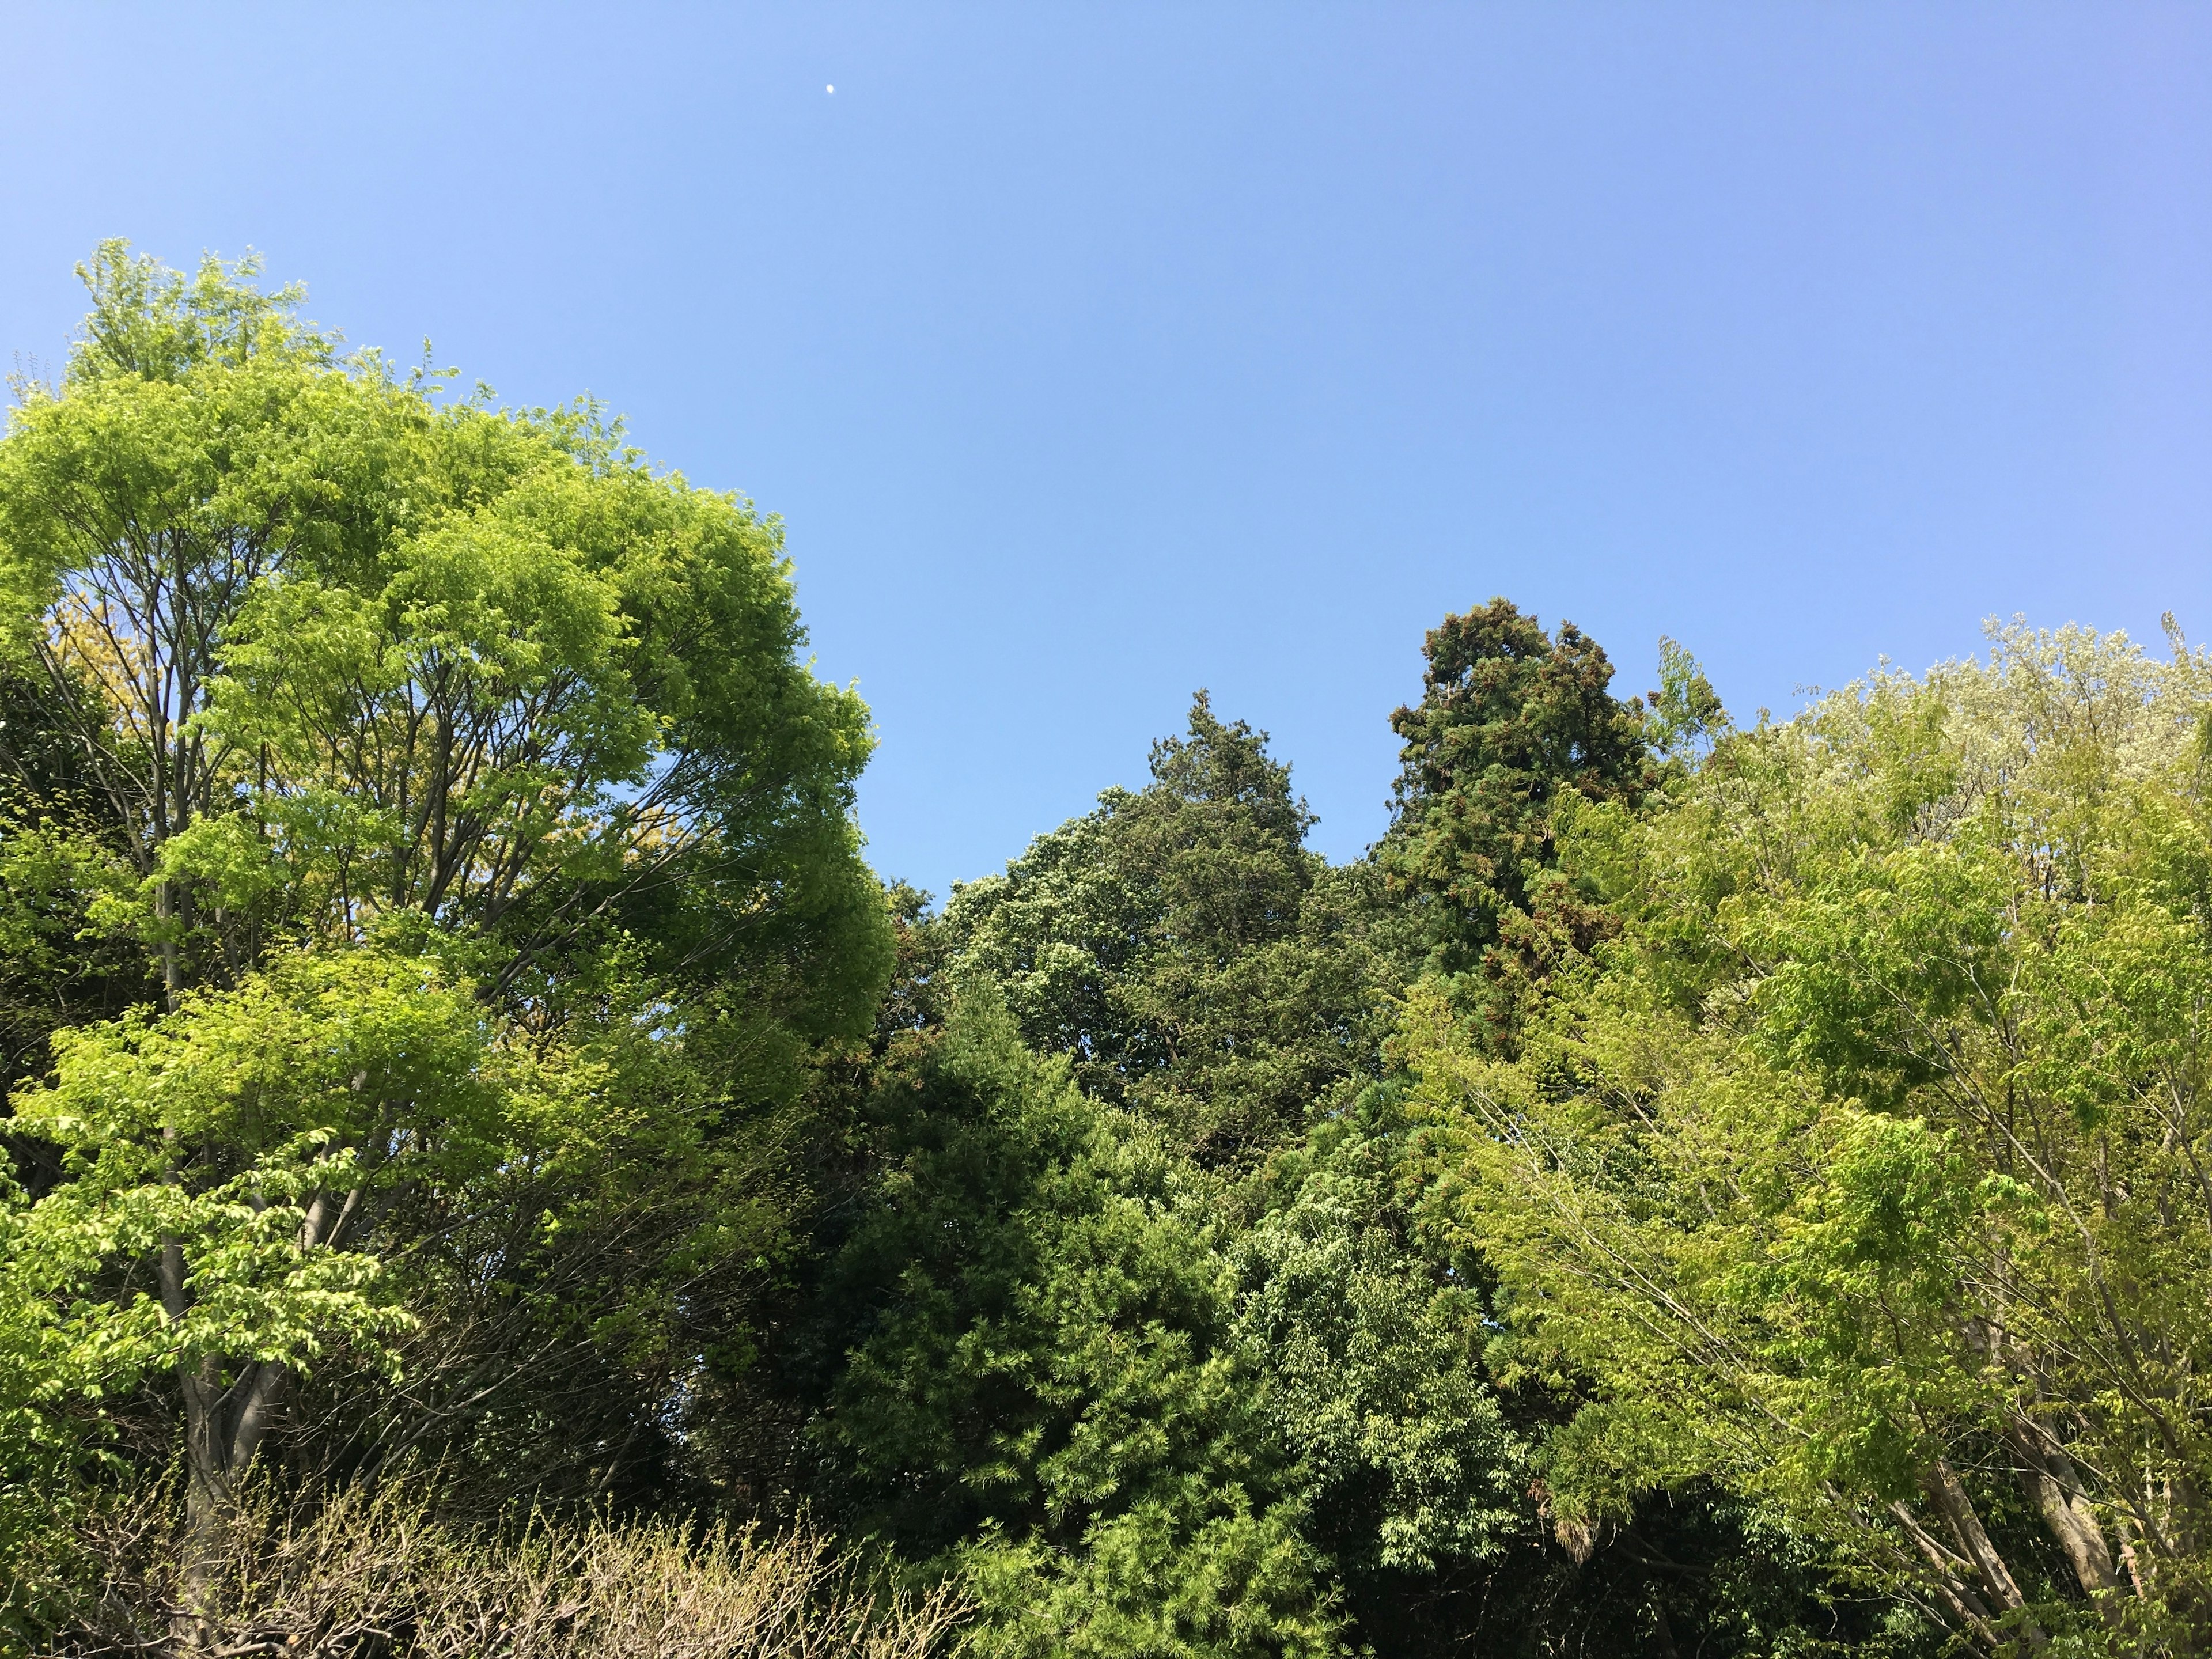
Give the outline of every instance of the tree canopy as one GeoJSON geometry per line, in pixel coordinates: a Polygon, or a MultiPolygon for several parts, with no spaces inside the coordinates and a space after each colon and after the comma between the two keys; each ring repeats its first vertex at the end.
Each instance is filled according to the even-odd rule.
{"type": "Polygon", "coordinates": [[[1499,1272],[1516,1344],[1592,1376],[1593,1395],[1560,1436],[1561,1501],[1595,1518],[1656,1483],[1710,1477],[1796,1518],[1871,1584],[1919,1602],[1983,1643],[2039,1647],[2105,1626],[2132,1642],[2192,1644],[2205,1620],[2201,1266],[2212,1237],[2197,1054],[2206,945],[2205,715],[2212,661],[2181,647],[2163,665],[2122,638],[2008,629],[1986,664],[1951,664],[1922,679],[1888,672],[1828,697],[1796,721],[1728,734],[1665,811],[1639,819],[1611,806],[1576,813],[1568,841],[1625,920],[1607,964],[1551,1009],[1523,1066],[1502,1068],[1470,1050],[1433,1006],[1419,1016],[1414,1063],[1433,1113],[1434,1207],[1499,1272]]]}
{"type": "Polygon", "coordinates": [[[59,381],[19,386],[0,467],[0,1654],[597,1655],[623,1651],[1243,1659],[1606,1655],[2181,1655],[2205,1648],[2212,1156],[2198,1032],[2212,978],[2212,655],[2075,629],[2000,629],[1985,659],[1871,677],[1784,719],[1734,723],[1689,653],[1662,640],[1656,690],[1621,698],[1597,642],[1494,598],[1430,631],[1420,696],[1390,716],[1401,765],[1389,830],[1364,857],[1334,864],[1267,734],[1200,692],[1149,770],[942,904],[867,867],[853,800],[875,737],[860,696],[812,675],[779,521],[647,460],[595,404],[519,410],[345,343],[245,261],[176,272],[111,243],[83,268],[93,309],[59,381]]]}
{"type": "Polygon", "coordinates": [[[78,1356],[30,1367],[12,1397],[97,1405],[132,1378],[173,1373],[193,1522],[209,1528],[310,1373],[322,1408],[363,1423],[352,1460],[419,1432],[384,1409],[398,1390],[448,1439],[544,1353],[476,1343],[458,1308],[492,1275],[518,1303],[597,1226],[599,1301],[571,1336],[616,1325],[635,1355],[669,1345],[686,1311],[677,1286],[757,1255],[777,1225],[757,1184],[762,1125],[802,1090],[796,1055],[865,1029],[889,960],[889,927],[849,811],[872,736],[859,699],[810,675],[778,526],[743,502],[653,470],[590,406],[514,413],[459,399],[300,320],[296,291],[258,292],[249,265],[170,273],[111,244],[83,271],[94,307],[59,386],[27,387],[0,447],[0,588],[9,598],[11,785],[4,835],[17,929],[50,951],[85,940],[98,963],[50,984],[51,1074],[17,1091],[12,1131],[46,1151],[9,1227],[34,1350],[78,1356]],[[620,1261],[625,1206],[651,1213],[652,1250],[620,1261]],[[422,1395],[465,1353],[466,1407],[422,1395]]]}

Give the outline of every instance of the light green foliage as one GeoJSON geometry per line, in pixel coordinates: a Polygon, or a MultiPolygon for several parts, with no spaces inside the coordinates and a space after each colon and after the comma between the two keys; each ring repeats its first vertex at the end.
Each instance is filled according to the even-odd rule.
{"type": "Polygon", "coordinates": [[[481,1012],[422,964],[373,951],[293,958],[233,992],[196,997],[172,1016],[138,1015],[58,1035],[54,1084],[16,1097],[15,1127],[63,1148],[67,1178],[36,1205],[10,1208],[9,1268],[18,1340],[35,1342],[48,1356],[9,1397],[51,1404],[125,1390],[155,1366],[198,1367],[204,1358],[301,1367],[339,1343],[375,1346],[409,1322],[404,1313],[374,1294],[374,1260],[326,1247],[339,1229],[333,1206],[421,1161],[492,1163],[514,1146],[496,1127],[515,1112],[512,1080],[493,1079],[481,1012]],[[166,1307],[151,1271],[126,1272],[112,1296],[86,1295],[109,1261],[151,1263],[167,1243],[191,1265],[179,1288],[191,1297],[166,1307]],[[445,1107],[437,1123],[395,1127],[401,1112],[423,1097],[445,1107]]]}
{"type": "Polygon", "coordinates": [[[820,684],[793,658],[801,635],[777,526],[741,501],[653,471],[588,409],[516,415],[437,399],[435,380],[396,377],[374,353],[339,359],[331,339],[294,319],[295,295],[258,295],[239,272],[210,264],[188,280],[109,249],[89,276],[98,307],[62,387],[28,397],[0,448],[0,564],[27,658],[64,696],[96,793],[142,878],[137,925],[195,977],[236,974],[271,937],[355,937],[379,914],[419,910],[450,927],[489,927],[529,910],[538,948],[574,923],[593,886],[666,871],[686,858],[738,890],[716,895],[734,915],[775,887],[781,911],[805,913],[882,961],[881,921],[853,853],[848,787],[870,748],[865,711],[853,694],[820,684]]]}
{"type": "Polygon", "coordinates": [[[1613,897],[1627,928],[1510,1067],[1482,1057],[1431,998],[1411,1023],[1437,1182],[1431,1205],[1498,1267],[1527,1364],[1564,1364],[1597,1380],[1597,1397],[1555,1441],[1553,1471],[1562,1501],[1592,1516],[1618,1511],[1635,1492],[1710,1475],[1987,1646],[2124,1628],[2189,1643],[2205,1617],[2212,1319],[2201,1291],[2212,1247],[2212,1109],[2203,1096],[2202,1016],[2212,981],[2212,830],[2198,742],[2212,660],[2185,651],[2161,665],[2119,636],[2012,630],[1985,661],[1876,678],[1832,696],[1790,724],[1726,735],[1667,809],[1639,823],[1604,807],[1572,817],[1567,856],[1613,897]]]}
{"type": "Polygon", "coordinates": [[[24,1252],[85,1277],[102,1261],[151,1261],[167,1242],[184,1254],[183,1298],[166,1310],[152,1273],[126,1272],[112,1300],[80,1304],[76,1322],[135,1364],[262,1362],[304,1369],[328,1348],[348,1343],[368,1354],[412,1322],[379,1287],[378,1260],[338,1246],[380,1230],[394,1200],[450,1211],[476,1186],[555,1158],[577,1159],[615,1127],[600,1067],[590,1059],[502,1042],[474,993],[423,957],[372,948],[289,954],[231,991],[188,994],[171,1015],[143,1013],[57,1035],[52,1084],[16,1095],[16,1127],[63,1149],[67,1178],[21,1218],[24,1252]]]}
{"type": "Polygon", "coordinates": [[[743,1349],[742,1283],[757,1282],[789,1212],[814,1044],[864,1031],[890,956],[887,919],[851,817],[852,784],[873,741],[861,702],[810,673],[779,526],[742,501],[654,470],[593,409],[497,412],[301,320],[297,290],[258,291],[251,263],[173,274],[113,243],[83,271],[95,307],[59,386],[27,387],[0,442],[0,595],[6,599],[8,799],[0,804],[0,936],[31,961],[74,959],[51,1012],[21,1017],[20,1073],[52,1075],[17,1092],[9,1144],[29,1184],[8,1188],[9,1351],[48,1354],[0,1405],[96,1425],[153,1367],[174,1369],[195,1525],[207,1525],[289,1402],[309,1391],[326,1443],[294,1455],[344,1462],[511,1413],[495,1465],[546,1473],[564,1459],[517,1452],[513,1424],[603,1469],[653,1455],[690,1354],[743,1349]],[[598,1384],[588,1401],[518,1402],[514,1385],[559,1365],[598,1384]]]}

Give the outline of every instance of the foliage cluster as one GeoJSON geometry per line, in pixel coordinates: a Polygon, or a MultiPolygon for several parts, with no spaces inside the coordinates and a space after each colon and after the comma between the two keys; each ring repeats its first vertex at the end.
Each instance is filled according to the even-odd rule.
{"type": "MultiPolygon", "coordinates": [[[[851,787],[872,743],[864,707],[810,674],[779,528],[744,503],[650,468],[592,408],[504,413],[339,344],[237,265],[176,275],[111,244],[83,271],[95,306],[59,386],[24,387],[0,450],[0,585],[8,599],[0,817],[15,1171],[0,1205],[0,1549],[28,1561],[70,1492],[180,1462],[186,1503],[179,1640],[205,1622],[224,1520],[265,1445],[303,1485],[365,1479],[403,1453],[428,1456],[531,1499],[614,1500],[659,1484],[701,1356],[745,1346],[749,1307],[794,1234],[809,1055],[865,1030],[889,956],[890,928],[851,818],[851,787]]],[[[37,1628],[51,1586],[14,1571],[8,1601],[18,1630],[37,1628]]]]}
{"type": "Polygon", "coordinates": [[[2041,1649],[2057,1639],[2198,1645],[2208,1637],[2206,1317],[2201,1289],[2212,1230],[2202,1050],[2212,850],[2204,795],[2212,660],[2181,645],[2161,664],[2122,638],[2002,630],[1989,659],[1849,687],[1790,723],[1727,733],[1659,814],[1577,810],[1561,831],[1623,924],[1604,961],[1548,1007],[1521,1066],[1502,1066],[1466,1042],[1433,999],[1416,1006],[1408,1061],[1421,1075],[1433,1212],[1494,1267],[1518,1364],[1572,1368],[1602,1387],[1555,1442],[1560,1499],[1590,1518],[1620,1510],[1655,1482],[1716,1479],[1827,1540],[1852,1572],[1990,1645],[2041,1649]]]}

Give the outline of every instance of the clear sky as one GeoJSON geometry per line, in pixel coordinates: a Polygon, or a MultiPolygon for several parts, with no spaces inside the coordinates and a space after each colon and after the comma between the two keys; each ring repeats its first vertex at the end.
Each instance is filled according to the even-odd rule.
{"type": "Polygon", "coordinates": [[[927,5],[0,6],[0,349],[50,364],[82,308],[70,270],[98,238],[119,234],[174,263],[253,246],[355,342],[438,356],[523,404],[597,393],[655,457],[784,515],[820,672],[860,683],[882,731],[860,804],[878,868],[937,890],[994,868],[1110,783],[1141,781],[1148,739],[1177,727],[1193,688],[1273,732],[1339,858],[1380,834],[1394,759],[1388,712],[1418,692],[1422,630],[1495,592],[1595,633],[1642,690],[1663,633],[1687,643],[1740,714],[1847,680],[1885,654],[1910,667],[1975,648],[1992,613],[2155,634],[2161,610],[2212,634],[2212,8],[1978,5],[927,5]]]}

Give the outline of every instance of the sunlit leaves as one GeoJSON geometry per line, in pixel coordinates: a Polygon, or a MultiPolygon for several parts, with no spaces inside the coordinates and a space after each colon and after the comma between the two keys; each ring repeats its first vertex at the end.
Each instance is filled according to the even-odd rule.
{"type": "Polygon", "coordinates": [[[2003,635],[1990,660],[1855,686],[1787,726],[1724,735],[1680,796],[1640,823],[1577,821],[1565,844],[1629,921],[1600,975],[1566,985],[1518,1066],[1482,1062],[1439,1010],[1408,1027],[1430,1115],[1434,1212],[1498,1264],[1518,1340],[1598,1379],[1601,1398],[1561,1440],[1588,1504],[1604,1505],[1643,1486],[1707,1474],[1800,1518],[1865,1571],[1983,1598],[1998,1613],[2021,1594],[2061,1620],[2068,1597],[2138,1592],[2170,1609],[2198,1569],[2206,1534],[2167,1494],[2207,1475],[2212,1324],[2197,1292],[2212,1255],[2211,1118],[2201,1057],[2212,949],[2203,899],[2207,822],[2192,740],[2212,664],[2188,653],[2160,665],[2124,641],[2072,632],[2003,635]],[[2013,1571],[1936,1559],[1890,1524],[1924,1505],[1945,1538],[1986,1525],[2013,1571]],[[2077,1572],[2051,1577],[2032,1540],[2039,1504],[2077,1572]],[[2081,1512],[2042,1497],[2040,1469],[2080,1470],[2081,1512]],[[2125,1547],[2139,1565],[2127,1587],[2099,1577],[2125,1547]]]}

